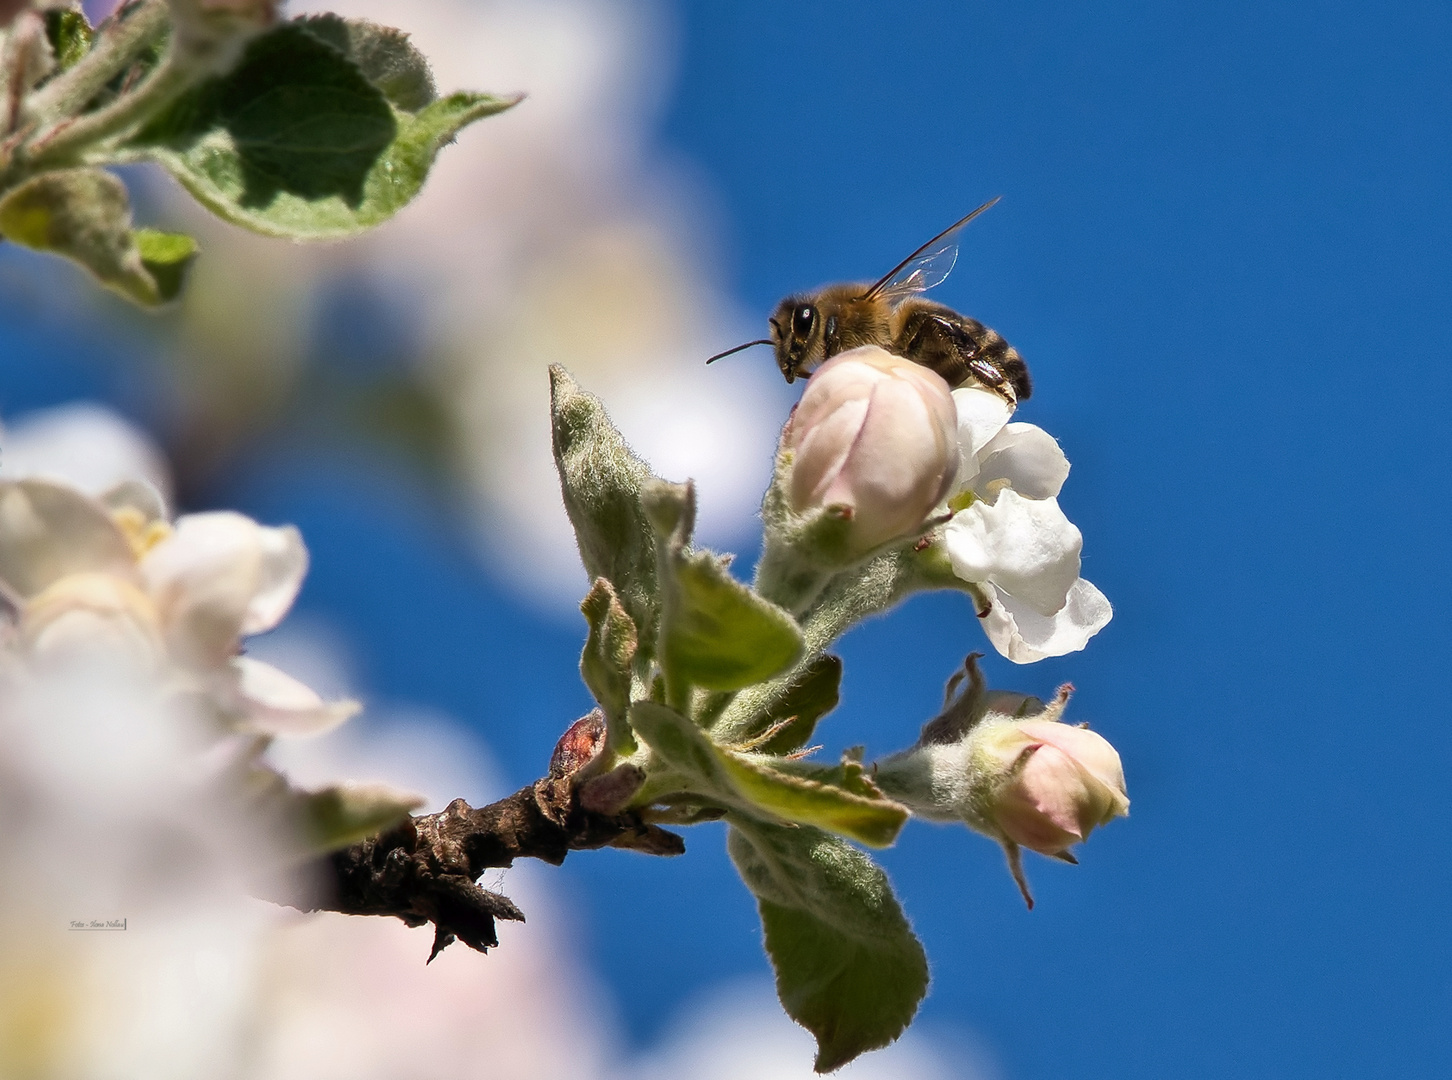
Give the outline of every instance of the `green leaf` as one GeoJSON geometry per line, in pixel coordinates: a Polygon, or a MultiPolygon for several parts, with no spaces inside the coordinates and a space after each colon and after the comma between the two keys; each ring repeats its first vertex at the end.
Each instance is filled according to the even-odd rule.
{"type": "MultiPolygon", "coordinates": [[[[311,239],[348,236],[381,223],[410,201],[420,189],[439,149],[468,123],[511,107],[519,99],[458,92],[411,112],[395,107],[358,65],[303,24],[290,23],[252,40],[238,66],[226,75],[206,81],[178,99],[121,147],[119,160],[152,160],[162,165],[208,209],[228,221],[267,235],[311,239]]],[[[392,89],[406,100],[417,100],[421,94],[403,78],[392,89]]]]}
{"type": "Polygon", "coordinates": [[[19,245],[65,256],[82,265],[106,286],[141,305],[155,305],[173,298],[186,259],[175,259],[175,238],[143,231],[141,238],[132,232],[129,200],[125,185],[113,175],[98,169],[71,169],[42,173],[7,193],[0,202],[0,235],[19,245]],[[140,243],[162,258],[150,265],[140,243]]]}
{"type": "Polygon", "coordinates": [[[188,235],[162,232],[150,229],[137,229],[133,236],[144,267],[156,283],[160,299],[167,302],[179,294],[186,272],[198,252],[196,241],[188,235]]]}
{"type": "Polygon", "coordinates": [[[736,788],[720,752],[695,724],[671,708],[652,701],[637,701],[630,706],[629,715],[634,730],[689,789],[689,793],[703,795],[724,805],[750,810],[752,805],[736,788]]]}
{"type": "Polygon", "coordinates": [[[910,815],[906,807],[886,797],[863,776],[861,765],[832,767],[816,766],[812,769],[790,769],[791,762],[720,751],[728,773],[737,790],[749,800],[753,808],[780,819],[819,827],[875,847],[891,846],[910,815]]]}
{"type": "Polygon", "coordinates": [[[69,68],[89,51],[94,37],[93,31],[83,12],[73,9],[51,9],[44,12],[46,33],[59,69],[63,71],[69,68]]]}
{"type": "Polygon", "coordinates": [[[784,755],[793,752],[808,744],[818,720],[838,705],[842,665],[839,657],[823,654],[802,665],[787,678],[743,691],[732,708],[733,715],[751,718],[739,725],[745,737],[746,748],[765,754],[784,755]],[[742,710],[734,708],[738,702],[742,710]]]}
{"type": "Polygon", "coordinates": [[[803,650],[801,631],[788,613],[765,600],[731,576],[724,563],[710,552],[689,552],[676,557],[673,578],[666,588],[662,625],[661,664],[666,670],[708,690],[729,691],[767,680],[796,662],[803,650]]]}
{"type": "Polygon", "coordinates": [[[808,827],[786,828],[733,817],[728,846],[733,863],[757,899],[765,934],[765,947],[775,969],[778,994],[787,1013],[815,1035],[819,1049],[815,1064],[817,1072],[833,1071],[866,1051],[883,1047],[895,1040],[910,1023],[929,985],[925,952],[910,927],[883,871],[847,843],[808,827]]]}
{"type": "Polygon", "coordinates": [[[631,452],[597,398],[582,391],[562,367],[550,367],[554,454],[566,510],[573,526],[584,567],[592,579],[606,578],[638,631],[638,660],[645,661],[653,655],[656,623],[656,560],[654,534],[641,503],[641,486],[649,477],[649,467],[631,452]]]}
{"type": "Polygon", "coordinates": [[[631,668],[638,646],[638,638],[635,626],[618,599],[608,580],[599,577],[580,607],[590,627],[580,664],[582,677],[604,713],[609,733],[608,748],[622,755],[632,754],[637,747],[626,716],[630,704],[631,668]]]}
{"type": "Polygon", "coordinates": [[[637,702],[629,712],[636,731],[673,771],[688,779],[689,793],[702,795],[753,816],[817,826],[877,847],[891,844],[909,816],[906,807],[883,796],[863,775],[860,763],[852,762],[837,767],[799,766],[793,771],[784,771],[777,766],[791,764],[716,746],[695,724],[671,709],[648,702],[637,702]]]}
{"type": "Polygon", "coordinates": [[[658,567],[662,596],[659,657],[669,685],[695,685],[713,691],[732,691],[761,682],[783,671],[800,657],[803,646],[801,632],[789,613],[766,600],[733,577],[728,570],[729,558],[687,549],[696,516],[693,485],[675,485],[656,480],[644,486],[641,497],[657,534],[658,567]]]}
{"type": "Polygon", "coordinates": [[[313,792],[297,792],[304,841],[313,850],[320,853],[342,848],[374,835],[400,822],[426,802],[422,798],[382,784],[346,783],[313,792]]]}
{"type": "Polygon", "coordinates": [[[361,19],[347,19],[331,13],[297,19],[296,23],[309,33],[330,45],[355,63],[366,78],[397,108],[410,113],[416,113],[437,99],[436,87],[426,59],[410,42],[407,33],[361,19]]]}

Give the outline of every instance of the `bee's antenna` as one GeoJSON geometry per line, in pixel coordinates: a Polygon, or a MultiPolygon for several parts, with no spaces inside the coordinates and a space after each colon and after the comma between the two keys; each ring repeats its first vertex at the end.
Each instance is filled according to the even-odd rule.
{"type": "Polygon", "coordinates": [[[748,342],[717,354],[707,359],[706,364],[710,364],[724,357],[751,347],[758,345],[772,345],[775,343],[770,339],[761,339],[748,342]]]}
{"type": "Polygon", "coordinates": [[[940,240],[957,230],[1000,201],[1001,195],[984,203],[922,245],[869,288],[859,299],[864,300],[870,299],[886,286],[897,274],[940,240]]]}

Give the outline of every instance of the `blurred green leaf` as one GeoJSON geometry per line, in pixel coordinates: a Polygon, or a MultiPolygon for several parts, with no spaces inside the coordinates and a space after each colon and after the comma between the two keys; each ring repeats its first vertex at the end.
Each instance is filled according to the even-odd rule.
{"type": "Polygon", "coordinates": [[[348,19],[330,13],[297,19],[296,24],[337,50],[356,64],[366,79],[381,92],[396,108],[414,114],[437,99],[436,87],[426,58],[409,42],[409,34],[362,19],[348,19]]]}
{"type": "Polygon", "coordinates": [[[818,1046],[815,1070],[828,1073],[863,1053],[892,1043],[910,1023],[929,985],[925,952],[910,927],[883,871],[863,854],[842,841],[810,827],[789,828],[733,817],[727,846],[735,866],[757,899],[765,934],[765,947],[774,967],[778,994],[787,1013],[815,1035],[818,1046]]]}
{"type": "Polygon", "coordinates": [[[91,26],[82,12],[74,9],[50,9],[45,12],[45,30],[58,67],[62,71],[70,67],[89,51],[94,35],[91,26]]]}
{"type": "Polygon", "coordinates": [[[70,169],[42,173],[8,192],[0,202],[0,235],[19,245],[65,256],[82,265],[105,285],[136,303],[151,306],[172,298],[189,254],[176,258],[182,238],[153,232],[133,233],[128,194],[122,181],[100,169],[70,169]],[[158,257],[150,265],[141,244],[158,257]],[[153,275],[153,265],[161,276],[153,275]]]}
{"type": "Polygon", "coordinates": [[[312,792],[297,792],[304,839],[311,849],[320,853],[342,848],[374,835],[398,823],[425,803],[423,799],[383,784],[342,784],[312,792]]]}
{"type": "Polygon", "coordinates": [[[573,527],[584,566],[591,579],[606,578],[637,629],[639,663],[653,656],[657,615],[655,538],[641,502],[641,486],[651,476],[647,464],[633,454],[596,397],[582,391],[563,367],[551,366],[553,448],[565,506],[573,527]]]}
{"type": "MultiPolygon", "coordinates": [[[[289,23],[254,39],[236,68],[187,92],[122,146],[117,160],[151,160],[160,164],[210,210],[226,220],[264,234],[307,240],[347,236],[381,223],[415,197],[440,149],[466,124],[510,107],[517,99],[462,92],[432,102],[415,113],[396,108],[353,61],[302,24],[289,23]]],[[[417,87],[397,91],[417,98],[417,87]]]]}
{"type": "Polygon", "coordinates": [[[173,299],[179,294],[186,272],[198,251],[196,241],[188,235],[162,232],[150,229],[137,229],[133,234],[143,265],[156,283],[161,300],[166,301],[173,299]]]}

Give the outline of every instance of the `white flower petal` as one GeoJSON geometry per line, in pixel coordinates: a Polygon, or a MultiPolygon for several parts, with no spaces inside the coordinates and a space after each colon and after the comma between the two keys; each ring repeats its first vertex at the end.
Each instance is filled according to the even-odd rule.
{"type": "Polygon", "coordinates": [[[263,734],[288,736],[320,734],[337,726],[360,710],[360,703],[350,700],[325,702],[312,689],[271,665],[244,656],[236,658],[229,664],[231,680],[223,695],[225,702],[240,714],[248,728],[263,734]]]}
{"type": "Polygon", "coordinates": [[[1056,440],[1046,432],[1032,424],[1016,422],[1007,425],[984,446],[979,456],[979,475],[973,486],[981,494],[986,493],[989,485],[997,480],[1008,480],[1013,490],[1030,499],[1049,499],[1057,496],[1070,471],[1070,465],[1056,440]]]}
{"type": "Polygon", "coordinates": [[[40,480],[0,483],[0,578],[19,598],[31,597],[66,575],[84,572],[110,573],[134,580],[134,559],[129,542],[100,503],[66,484],[40,480]]]}
{"type": "Polygon", "coordinates": [[[100,495],[99,499],[112,513],[134,511],[145,524],[169,519],[169,515],[164,495],[150,483],[144,480],[131,479],[123,481],[100,495]]]}
{"type": "Polygon", "coordinates": [[[1016,663],[1025,664],[1083,649],[1089,640],[1112,619],[1112,608],[1106,597],[1092,584],[1081,578],[1071,586],[1065,606],[1052,617],[1042,616],[1010,596],[996,591],[989,613],[981,619],[985,632],[996,649],[1005,657],[1016,663]]]}
{"type": "Polygon", "coordinates": [[[169,472],[164,455],[144,431],[109,408],[90,402],[78,402],[32,412],[19,417],[3,434],[3,467],[7,478],[49,478],[79,489],[87,495],[98,495],[129,479],[142,480],[164,494],[169,486],[169,472]]]}
{"type": "Polygon", "coordinates": [[[272,527],[259,527],[261,558],[261,576],[260,587],[249,606],[242,627],[243,636],[267,631],[278,625],[292,606],[308,569],[308,554],[299,531],[294,526],[272,527]]]}
{"type": "Polygon", "coordinates": [[[960,489],[973,485],[978,472],[979,452],[1002,430],[1012,414],[1012,408],[1000,395],[975,387],[964,387],[952,391],[957,413],[957,428],[962,461],[957,483],[960,489]]]}
{"type": "Polygon", "coordinates": [[[146,554],[139,566],[178,656],[194,662],[218,663],[234,651],[239,637],[275,627],[290,607],[306,571],[307,555],[299,534],[292,527],[268,528],[232,511],[188,515],[177,521],[174,532],[146,554]]]}
{"type": "Polygon", "coordinates": [[[1006,488],[992,504],[980,500],[955,515],[945,529],[945,541],[954,573],[966,581],[992,583],[1046,617],[1063,608],[1069,588],[1079,576],[1082,535],[1065,516],[1054,499],[1027,499],[1006,488]]]}

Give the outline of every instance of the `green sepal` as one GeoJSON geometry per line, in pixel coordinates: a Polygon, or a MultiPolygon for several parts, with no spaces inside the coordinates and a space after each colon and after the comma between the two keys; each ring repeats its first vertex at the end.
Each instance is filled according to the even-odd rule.
{"type": "Polygon", "coordinates": [[[637,668],[653,657],[657,614],[655,536],[641,503],[641,485],[650,477],[649,467],[631,452],[598,399],[582,391],[563,367],[557,365],[550,367],[553,450],[566,511],[573,526],[583,564],[591,579],[606,578],[635,626],[638,635],[637,668]]]}
{"type": "Polygon", "coordinates": [[[608,580],[599,577],[582,603],[581,610],[589,624],[587,640],[580,662],[582,678],[604,713],[608,734],[608,749],[625,757],[635,752],[636,742],[630,728],[627,713],[630,703],[632,665],[638,646],[638,637],[635,625],[621,604],[608,580]]]}
{"type": "Polygon", "coordinates": [[[168,301],[179,295],[186,273],[197,254],[198,248],[195,239],[185,234],[163,232],[144,228],[133,231],[133,236],[143,265],[155,283],[161,300],[168,301]]]}
{"type": "Polygon", "coordinates": [[[83,11],[71,8],[54,8],[44,12],[46,34],[59,70],[63,71],[71,67],[89,51],[94,37],[94,33],[83,11]]]}
{"type": "MultiPolygon", "coordinates": [[[[840,658],[826,654],[820,654],[797,668],[789,677],[742,691],[733,704],[733,714],[750,718],[740,728],[740,737],[747,748],[764,754],[777,755],[789,754],[805,746],[811,737],[819,720],[839,703],[842,666],[840,658]]],[[[723,731],[729,740],[732,734],[723,731]]]]}
{"type": "Polygon", "coordinates": [[[0,235],[21,246],[65,256],[86,268],[104,285],[138,304],[153,306],[174,298],[189,253],[178,260],[175,256],[181,238],[148,230],[133,232],[128,194],[123,182],[106,171],[87,168],[43,172],[8,192],[0,202],[0,235]]]}
{"type": "Polygon", "coordinates": [[[311,792],[293,792],[297,802],[297,815],[303,843],[313,852],[322,853],[346,847],[402,822],[410,813],[424,805],[424,799],[386,785],[346,783],[311,792]]]}
{"type": "Polygon", "coordinates": [[[642,499],[657,534],[658,570],[662,599],[659,657],[668,685],[695,686],[712,691],[732,691],[770,679],[800,659],[804,640],[791,614],[766,600],[729,574],[729,558],[688,548],[696,510],[692,484],[676,485],[653,479],[642,488],[642,499]]]}
{"type": "MultiPolygon", "coordinates": [[[[418,193],[439,149],[469,123],[511,107],[519,99],[465,92],[434,100],[413,112],[395,105],[352,59],[305,24],[288,23],[253,39],[236,68],[183,94],[117,150],[116,160],[151,160],[165,167],[200,203],[225,220],[263,234],[298,239],[320,239],[352,235],[385,221],[418,193]]],[[[418,81],[404,78],[394,90],[403,100],[420,100],[418,81]]]]}
{"type": "Polygon", "coordinates": [[[873,846],[891,845],[909,816],[905,807],[883,795],[862,776],[860,764],[854,773],[845,767],[787,770],[778,767],[789,763],[757,755],[741,754],[714,744],[695,724],[671,709],[648,702],[636,702],[630,710],[633,728],[675,774],[684,778],[690,792],[757,817],[817,826],[873,846]]]}
{"type": "Polygon", "coordinates": [[[757,896],[767,951],[775,971],[777,991],[787,1014],[815,1035],[819,1049],[814,1068],[820,1073],[833,1071],[864,1052],[888,1045],[909,1025],[928,986],[928,967],[923,947],[913,933],[883,871],[866,856],[839,839],[812,828],[769,825],[732,815],[727,850],[748,888],[757,896]]]}

